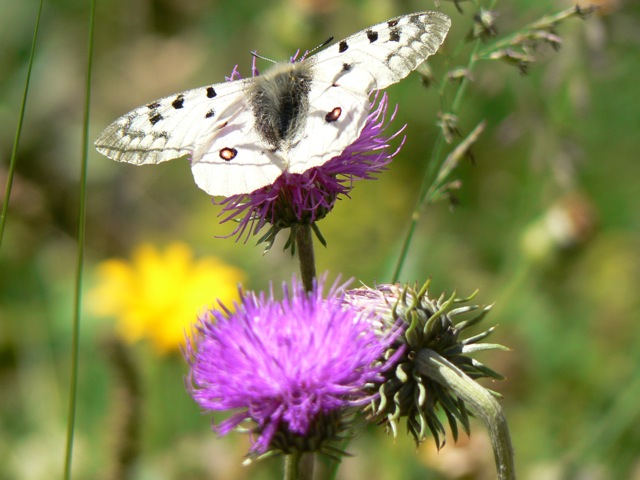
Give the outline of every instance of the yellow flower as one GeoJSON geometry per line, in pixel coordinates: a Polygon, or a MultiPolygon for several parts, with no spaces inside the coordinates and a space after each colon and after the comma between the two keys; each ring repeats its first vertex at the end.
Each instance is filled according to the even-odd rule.
{"type": "Polygon", "coordinates": [[[191,249],[183,243],[173,243],[162,252],[149,244],[140,245],[133,253],[131,262],[119,259],[108,259],[97,266],[98,283],[89,294],[89,306],[95,315],[117,317],[117,332],[126,340],[132,343],[144,338],[149,339],[159,352],[163,353],[178,349],[184,343],[185,333],[189,333],[197,315],[217,304],[218,299],[228,306],[238,298],[237,284],[244,280],[245,275],[240,269],[226,264],[216,257],[210,256],[194,259],[191,249]]]}

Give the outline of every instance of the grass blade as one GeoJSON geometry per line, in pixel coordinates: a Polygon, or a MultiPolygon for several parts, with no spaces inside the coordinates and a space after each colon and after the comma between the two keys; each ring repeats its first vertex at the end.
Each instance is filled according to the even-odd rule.
{"type": "Polygon", "coordinates": [[[67,480],[71,479],[71,472],[77,397],[80,317],[82,292],[83,265],[85,236],[85,224],[86,210],[85,206],[87,165],[89,142],[89,126],[91,87],[91,80],[93,57],[93,46],[95,15],[95,0],[91,0],[88,35],[88,55],[85,96],[85,105],[83,127],[82,147],[78,209],[77,248],[73,320],[72,349],[69,397],[67,427],[67,436],[65,456],[64,478],[67,480]]]}
{"type": "Polygon", "coordinates": [[[2,210],[0,214],[0,247],[1,249],[6,222],[11,191],[17,158],[18,145],[20,140],[29,87],[32,69],[40,23],[41,16],[43,5],[43,0],[41,0],[39,5],[29,59],[24,91],[13,145],[8,172],[2,210]]]}

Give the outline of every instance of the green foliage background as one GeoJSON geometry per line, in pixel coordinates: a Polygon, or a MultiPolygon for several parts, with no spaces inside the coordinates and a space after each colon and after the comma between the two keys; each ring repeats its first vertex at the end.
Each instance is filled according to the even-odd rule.
{"type": "MultiPolygon", "coordinates": [[[[599,478],[640,478],[639,376],[640,192],[640,61],[640,3],[622,0],[584,22],[573,18],[558,27],[564,44],[558,53],[543,47],[527,76],[502,61],[483,61],[476,68],[460,114],[459,129],[464,136],[483,118],[488,127],[474,148],[475,163],[463,162],[454,175],[462,182],[454,209],[442,202],[424,209],[400,280],[421,282],[433,276],[433,291],[457,289],[463,295],[480,288],[479,301],[497,304],[486,322],[500,324],[493,340],[513,348],[481,360],[509,378],[489,386],[503,394],[521,478],[576,478],[587,471],[599,478]],[[534,236],[548,212],[558,205],[578,220],[572,245],[539,252],[543,241],[534,236]]],[[[68,373],[88,16],[88,2],[57,0],[45,4],[6,232],[0,255],[0,478],[50,479],[62,472],[68,373]]],[[[94,61],[91,139],[117,117],[140,104],[185,89],[222,81],[238,63],[243,74],[250,75],[251,49],[273,59],[287,58],[292,52],[322,43],[329,34],[338,38],[397,14],[433,8],[432,2],[363,0],[305,1],[104,0],[98,2],[94,61]]],[[[249,273],[248,288],[260,289],[290,278],[298,265],[277,245],[264,257],[260,247],[219,238],[233,227],[217,223],[218,208],[194,184],[186,162],[171,162],[149,169],[114,163],[92,150],[89,158],[87,230],[87,289],[95,263],[111,256],[126,257],[139,242],[150,241],[161,246],[177,239],[188,243],[200,254],[215,254],[249,273]]],[[[390,280],[437,131],[435,123],[440,101],[435,88],[425,91],[417,74],[389,89],[391,101],[400,105],[395,128],[408,124],[406,146],[378,181],[363,182],[319,224],[329,246],[317,248],[318,269],[371,284],[390,280]]],[[[143,373],[142,451],[135,479],[278,478],[278,461],[240,467],[247,445],[243,437],[216,439],[183,388],[184,363],[181,358],[158,358],[143,344],[132,351],[143,373]]],[[[449,444],[436,457],[430,444],[416,450],[403,432],[396,441],[373,429],[349,447],[356,457],[345,459],[338,478],[463,478],[453,467],[470,464],[465,478],[492,478],[493,468],[482,425],[475,423],[470,443],[449,444]],[[454,449],[461,457],[447,464],[454,449]]],[[[111,326],[85,314],[82,327],[78,422],[76,433],[75,478],[104,478],[109,467],[111,446],[118,439],[110,424],[119,407],[100,339],[111,326]]],[[[37,3],[0,0],[0,178],[5,176],[20,105],[37,3]]],[[[543,15],[569,7],[569,2],[521,0],[497,3],[499,35],[510,33],[543,15]]],[[[465,40],[476,5],[462,1],[463,15],[449,2],[441,2],[454,23],[445,47],[430,63],[436,79],[442,79],[445,59],[465,40]]],[[[450,68],[466,61],[471,44],[450,60],[450,68]]]]}

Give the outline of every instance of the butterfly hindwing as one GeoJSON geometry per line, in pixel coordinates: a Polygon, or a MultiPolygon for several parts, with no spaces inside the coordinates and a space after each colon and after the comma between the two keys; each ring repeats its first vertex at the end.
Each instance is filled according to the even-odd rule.
{"type": "Polygon", "coordinates": [[[197,185],[211,195],[217,195],[228,196],[251,192],[274,182],[282,173],[286,167],[281,158],[274,154],[257,132],[254,125],[254,116],[246,105],[219,128],[218,132],[194,151],[191,168],[197,185]]]}
{"type": "Polygon", "coordinates": [[[288,153],[289,163],[289,171],[293,173],[302,173],[310,168],[322,165],[332,158],[342,153],[345,148],[357,139],[366,121],[370,103],[368,93],[345,89],[338,85],[315,80],[309,95],[309,112],[307,116],[303,137],[288,153]]]}

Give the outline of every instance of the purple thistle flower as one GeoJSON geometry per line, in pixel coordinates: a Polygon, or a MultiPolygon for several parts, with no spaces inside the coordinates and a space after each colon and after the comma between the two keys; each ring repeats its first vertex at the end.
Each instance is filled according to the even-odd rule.
{"type": "Polygon", "coordinates": [[[206,410],[235,410],[230,418],[213,427],[218,434],[225,434],[249,419],[256,425],[250,431],[259,436],[253,439],[250,455],[257,456],[268,452],[329,451],[328,444],[345,436],[348,432],[344,419],[353,411],[352,407],[368,404],[375,397],[366,392],[366,386],[381,381],[384,372],[398,355],[384,362],[383,354],[400,333],[398,328],[389,328],[382,334],[371,328],[375,314],[360,312],[344,304],[343,286],[333,285],[325,299],[322,294],[324,277],[316,283],[312,292],[305,292],[301,283],[295,277],[291,285],[283,284],[284,299],[276,301],[272,287],[268,297],[263,293],[241,292],[241,299],[233,312],[223,306],[220,310],[212,310],[201,318],[193,341],[188,344],[186,354],[190,367],[188,388],[195,401],[206,410]]]}

